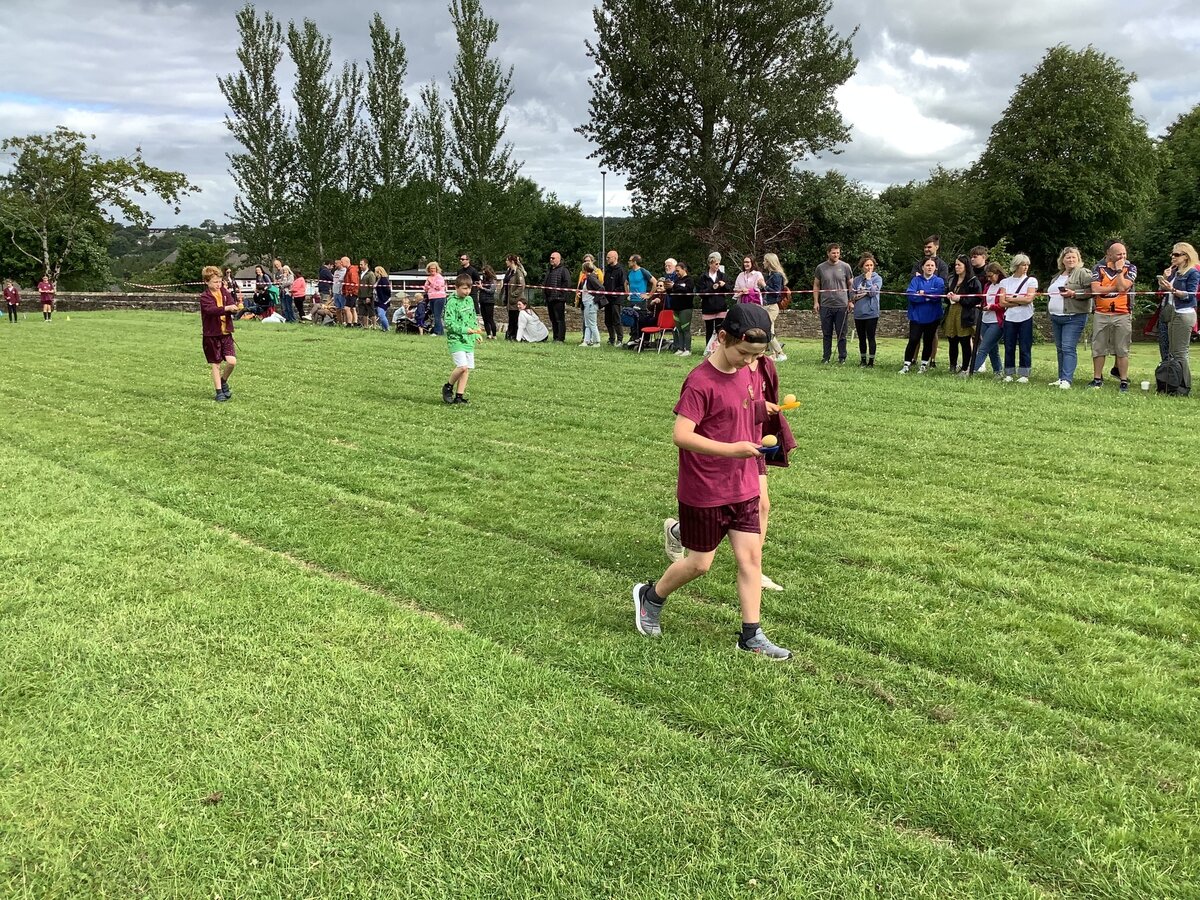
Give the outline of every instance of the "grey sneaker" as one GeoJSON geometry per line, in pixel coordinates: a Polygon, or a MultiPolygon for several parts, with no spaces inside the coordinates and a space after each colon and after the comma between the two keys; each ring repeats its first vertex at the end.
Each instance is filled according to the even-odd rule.
{"type": "Polygon", "coordinates": [[[638,583],[633,586],[632,593],[635,615],[635,625],[639,633],[648,637],[656,637],[661,636],[661,627],[659,619],[661,612],[661,606],[656,610],[649,604],[643,603],[642,598],[643,589],[647,587],[647,583],[638,583]]]}
{"type": "Polygon", "coordinates": [[[663,521],[664,543],[665,555],[673,562],[678,562],[684,558],[685,550],[681,543],[680,538],[676,536],[675,531],[678,527],[678,521],[673,518],[668,518],[663,521]]]}
{"type": "Polygon", "coordinates": [[[748,641],[743,642],[740,637],[736,645],[739,650],[751,652],[772,660],[788,660],[791,656],[790,650],[780,647],[767,638],[760,627],[748,641]]]}

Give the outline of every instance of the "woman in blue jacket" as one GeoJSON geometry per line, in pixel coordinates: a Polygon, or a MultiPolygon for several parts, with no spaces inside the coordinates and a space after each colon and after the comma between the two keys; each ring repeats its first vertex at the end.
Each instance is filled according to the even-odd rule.
{"type": "Polygon", "coordinates": [[[860,367],[874,367],[876,351],[876,337],[880,314],[880,292],[883,286],[883,279],[876,271],[876,260],[872,254],[867,253],[858,261],[861,273],[852,283],[853,293],[850,305],[853,313],[861,357],[860,367]]]}
{"type": "Polygon", "coordinates": [[[942,300],[945,293],[945,281],[936,274],[936,260],[928,257],[922,265],[922,272],[911,279],[907,292],[909,328],[909,340],[905,351],[904,364],[900,374],[908,373],[915,358],[918,346],[922,347],[922,358],[920,368],[921,374],[927,370],[942,312],[942,300]]]}

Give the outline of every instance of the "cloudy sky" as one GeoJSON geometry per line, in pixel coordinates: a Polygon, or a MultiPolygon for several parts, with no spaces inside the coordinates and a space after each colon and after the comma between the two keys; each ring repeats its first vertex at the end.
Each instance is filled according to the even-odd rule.
{"type": "MultiPolygon", "coordinates": [[[[841,153],[809,162],[814,169],[835,167],[874,188],[923,177],[936,163],[959,167],[976,159],[1022,73],[1035,66],[1048,47],[1061,41],[1078,48],[1090,43],[1114,55],[1140,77],[1133,89],[1135,107],[1155,135],[1200,101],[1200,22],[1194,0],[1086,0],[912,3],[907,0],[834,0],[830,23],[844,35],[858,28],[854,41],[859,71],[836,95],[852,130],[852,140],[841,153]]],[[[237,70],[235,13],[242,0],[0,0],[0,45],[8,49],[0,83],[0,134],[11,135],[50,130],[60,123],[96,136],[95,149],[106,155],[126,154],[139,145],[151,164],[185,172],[203,191],[186,200],[179,218],[155,206],[158,226],[228,219],[234,193],[225,155],[237,149],[223,123],[226,108],[215,77],[237,70]]],[[[586,115],[590,66],[583,43],[592,35],[591,0],[561,0],[553,5],[529,0],[484,0],[484,9],[500,23],[499,55],[515,68],[508,135],[527,175],[568,202],[579,201],[588,214],[601,212],[601,178],[588,144],[572,130],[586,115]]],[[[363,59],[368,42],[367,26],[375,10],[403,33],[410,60],[408,93],[414,97],[421,81],[446,80],[456,48],[443,0],[343,0],[339,2],[260,0],[256,6],[286,20],[310,17],[332,38],[335,57],[363,59]]],[[[622,178],[609,174],[607,211],[617,214],[627,199],[622,178]]]]}

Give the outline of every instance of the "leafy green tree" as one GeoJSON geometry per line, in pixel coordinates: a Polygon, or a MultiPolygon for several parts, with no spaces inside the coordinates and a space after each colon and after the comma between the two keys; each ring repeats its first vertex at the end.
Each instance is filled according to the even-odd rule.
{"type": "Polygon", "coordinates": [[[881,272],[886,275],[896,253],[892,238],[891,209],[861,184],[836,171],[830,171],[818,176],[811,172],[798,173],[787,195],[786,213],[805,224],[800,238],[789,247],[781,247],[781,260],[802,277],[803,285],[808,286],[813,270],[826,257],[828,244],[837,242],[842,246],[842,258],[853,266],[864,252],[870,252],[877,258],[881,272]]]}
{"type": "Polygon", "coordinates": [[[949,170],[939,166],[931,172],[927,180],[889,188],[880,195],[880,201],[890,208],[892,225],[888,240],[896,253],[894,264],[885,270],[887,275],[902,278],[907,282],[911,265],[921,257],[925,240],[934,233],[941,237],[941,256],[948,261],[978,244],[983,229],[982,214],[982,201],[977,183],[964,170],[949,170]]]}
{"type": "Polygon", "coordinates": [[[450,195],[452,169],[448,153],[450,140],[446,119],[446,108],[436,83],[430,82],[420,88],[420,103],[415,116],[415,128],[421,148],[418,158],[418,165],[421,178],[420,193],[420,211],[428,246],[434,250],[436,260],[442,260],[447,238],[445,230],[446,221],[455,198],[450,195]]]}
{"type": "Polygon", "coordinates": [[[1077,51],[1061,45],[1051,48],[1036,69],[1022,77],[1001,119],[994,125],[986,148],[976,167],[983,195],[985,236],[989,241],[1008,234],[1015,250],[1027,252],[1043,269],[1051,268],[1063,244],[1077,244],[1088,255],[1098,254],[1106,237],[1123,233],[1142,218],[1153,194],[1157,163],[1145,122],[1134,114],[1129,89],[1135,77],[1116,60],[1092,47],[1077,51]]]}
{"type": "Polygon", "coordinates": [[[222,267],[229,251],[228,247],[222,242],[184,238],[177,249],[175,260],[169,271],[170,283],[188,285],[187,292],[200,293],[203,288],[196,283],[201,281],[201,274],[204,267],[209,265],[222,267]]]}
{"type": "Polygon", "coordinates": [[[172,205],[196,189],[182,173],[158,169],[145,162],[139,147],[130,155],[107,160],[88,150],[87,136],[60,126],[52,134],[9,138],[0,143],[0,150],[12,159],[10,170],[0,177],[0,227],[8,231],[11,245],[43,275],[56,282],[66,266],[76,259],[100,260],[95,276],[107,277],[103,251],[115,212],[138,225],[149,225],[151,214],[141,206],[139,198],[152,194],[172,205]],[[84,240],[100,251],[81,256],[79,251],[84,240]]]}
{"type": "Polygon", "coordinates": [[[408,193],[405,189],[414,171],[415,163],[410,124],[410,104],[402,88],[408,72],[407,52],[399,30],[389,31],[381,15],[375,13],[370,25],[371,56],[367,63],[365,101],[368,118],[364,171],[371,195],[366,217],[371,229],[366,245],[373,259],[399,260],[408,248],[402,234],[413,230],[402,228],[402,222],[407,220],[408,193]]]}
{"type": "Polygon", "coordinates": [[[347,63],[338,77],[332,75],[331,40],[322,35],[313,20],[305,19],[301,27],[289,22],[286,45],[297,72],[292,94],[296,105],[292,156],[295,161],[294,178],[297,211],[301,226],[298,231],[309,239],[310,262],[327,258],[327,245],[338,230],[338,214],[346,210],[346,197],[352,181],[361,181],[361,168],[355,165],[355,146],[367,143],[367,134],[356,132],[355,111],[362,81],[355,64],[347,63]]]}
{"type": "Polygon", "coordinates": [[[1200,248],[1200,104],[1178,118],[1168,129],[1159,145],[1160,169],[1149,219],[1137,239],[1138,260],[1156,260],[1156,272],[1167,264],[1166,254],[1174,243],[1184,241],[1200,248]]]}
{"type": "Polygon", "coordinates": [[[234,203],[239,235],[251,255],[273,257],[280,253],[287,240],[286,231],[292,212],[289,196],[295,165],[290,119],[283,110],[277,73],[284,47],[282,25],[268,12],[259,20],[253,6],[248,3],[236,15],[240,43],[237,53],[243,71],[226,77],[218,77],[218,83],[230,109],[224,123],[245,151],[228,155],[237,192],[234,203]]]}
{"type": "Polygon", "coordinates": [[[744,0],[603,0],[594,11],[596,40],[587,42],[588,54],[596,63],[588,121],[576,129],[596,144],[594,155],[611,171],[626,173],[636,212],[680,212],[695,225],[712,228],[733,205],[753,206],[763,181],[785,172],[805,156],[832,148],[849,137],[834,97],[834,90],[850,78],[856,66],[849,39],[838,36],[825,20],[830,10],[829,0],[780,0],[771,4],[744,0]]]}

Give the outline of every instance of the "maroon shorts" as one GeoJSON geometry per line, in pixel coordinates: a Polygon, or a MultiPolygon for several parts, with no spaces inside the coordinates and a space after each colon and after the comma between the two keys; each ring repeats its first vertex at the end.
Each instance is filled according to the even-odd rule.
{"type": "Polygon", "coordinates": [[[679,502],[679,523],[681,542],[685,548],[694,552],[706,553],[716,549],[729,531],[736,531],[756,534],[761,533],[758,496],[745,501],[717,507],[694,507],[679,502]]]}
{"type": "Polygon", "coordinates": [[[232,335],[207,336],[203,337],[203,347],[206,360],[211,364],[222,363],[226,357],[235,357],[235,349],[232,335]]]}
{"type": "Polygon", "coordinates": [[[757,463],[759,475],[763,476],[767,475],[768,471],[766,460],[765,456],[760,455],[757,459],[757,463]]]}

